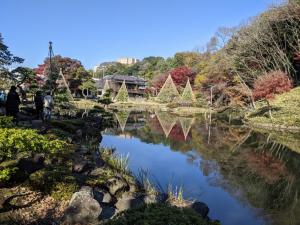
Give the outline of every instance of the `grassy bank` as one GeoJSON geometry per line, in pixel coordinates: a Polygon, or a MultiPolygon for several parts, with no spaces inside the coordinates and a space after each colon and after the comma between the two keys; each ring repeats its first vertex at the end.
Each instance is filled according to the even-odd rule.
{"type": "Polygon", "coordinates": [[[209,113],[211,110],[207,108],[194,106],[190,106],[190,107],[186,106],[182,106],[179,104],[170,103],[170,104],[159,103],[151,101],[131,101],[127,102],[121,103],[117,102],[112,104],[107,108],[111,109],[115,109],[120,110],[125,109],[123,110],[144,111],[167,111],[171,113],[176,114],[180,116],[190,116],[198,114],[209,113]]]}
{"type": "Polygon", "coordinates": [[[293,89],[289,92],[280,95],[276,95],[274,99],[270,101],[272,118],[270,115],[266,103],[262,102],[257,103],[258,108],[254,111],[246,115],[246,120],[251,126],[263,128],[268,129],[273,129],[282,130],[287,129],[293,131],[300,131],[300,87],[293,89]]]}

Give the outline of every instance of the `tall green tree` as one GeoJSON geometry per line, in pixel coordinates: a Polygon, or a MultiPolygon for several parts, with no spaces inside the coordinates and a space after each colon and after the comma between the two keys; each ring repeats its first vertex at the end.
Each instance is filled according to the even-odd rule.
{"type": "Polygon", "coordinates": [[[4,44],[4,42],[1,33],[0,34],[0,82],[1,84],[6,83],[12,80],[13,79],[12,74],[7,67],[15,63],[23,63],[24,61],[25,60],[21,58],[13,55],[9,50],[8,46],[4,44]]]}
{"type": "Polygon", "coordinates": [[[82,93],[86,99],[91,93],[95,93],[97,89],[96,88],[95,83],[92,79],[88,79],[85,81],[79,86],[82,91],[82,93]]]}

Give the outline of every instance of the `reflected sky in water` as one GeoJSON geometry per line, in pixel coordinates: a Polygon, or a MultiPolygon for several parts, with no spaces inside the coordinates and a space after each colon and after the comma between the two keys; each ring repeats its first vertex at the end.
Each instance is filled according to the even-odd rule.
{"type": "Polygon", "coordinates": [[[295,198],[295,194],[298,190],[298,179],[292,168],[288,168],[284,163],[292,157],[299,158],[297,154],[286,150],[284,145],[281,149],[285,162],[267,149],[273,146],[272,142],[268,144],[266,140],[270,141],[270,136],[252,131],[246,128],[230,126],[224,122],[213,119],[211,121],[209,115],[193,118],[181,118],[165,113],[146,114],[121,112],[116,118],[120,125],[106,131],[103,135],[102,146],[116,148],[118,153],[125,155],[129,154],[129,169],[136,174],[142,169],[149,171],[152,180],[160,184],[166,190],[169,184],[176,186],[184,186],[184,198],[206,202],[210,209],[209,216],[213,219],[218,219],[225,225],[297,224],[297,218],[291,219],[290,215],[296,216],[298,201],[294,202],[294,208],[290,209],[290,201],[295,198]],[[279,194],[287,188],[291,189],[286,196],[279,194]],[[281,222],[284,217],[286,223],[281,222]]]}

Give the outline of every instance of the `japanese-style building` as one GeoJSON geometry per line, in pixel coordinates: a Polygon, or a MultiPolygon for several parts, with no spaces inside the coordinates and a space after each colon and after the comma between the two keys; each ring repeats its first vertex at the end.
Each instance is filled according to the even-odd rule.
{"type": "Polygon", "coordinates": [[[124,80],[126,85],[129,96],[130,97],[142,97],[145,93],[146,84],[146,80],[143,79],[139,77],[134,76],[122,75],[108,75],[101,78],[93,78],[96,83],[97,91],[97,95],[100,96],[103,94],[104,87],[107,80],[107,82],[109,87],[112,91],[112,96],[116,96],[124,80]]]}

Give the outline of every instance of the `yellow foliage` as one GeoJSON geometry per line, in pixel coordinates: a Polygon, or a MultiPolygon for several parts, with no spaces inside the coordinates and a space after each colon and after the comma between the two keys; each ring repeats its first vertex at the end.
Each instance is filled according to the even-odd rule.
{"type": "Polygon", "coordinates": [[[201,87],[201,86],[205,80],[206,78],[207,77],[203,74],[199,73],[200,74],[197,74],[194,83],[195,81],[195,86],[197,87],[201,87]]]}

